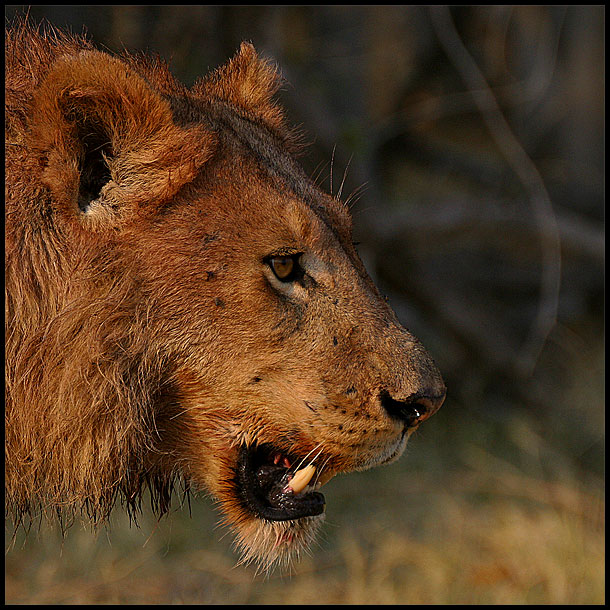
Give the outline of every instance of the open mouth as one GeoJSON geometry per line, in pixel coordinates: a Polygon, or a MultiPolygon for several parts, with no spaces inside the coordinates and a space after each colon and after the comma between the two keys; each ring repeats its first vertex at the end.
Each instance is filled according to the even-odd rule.
{"type": "Polygon", "coordinates": [[[282,453],[268,443],[256,446],[242,446],[239,451],[236,468],[236,484],[239,496],[247,509],[258,517],[270,521],[289,521],[319,515],[324,512],[325,500],[322,494],[314,490],[318,486],[315,465],[306,464],[304,460],[282,453]]]}

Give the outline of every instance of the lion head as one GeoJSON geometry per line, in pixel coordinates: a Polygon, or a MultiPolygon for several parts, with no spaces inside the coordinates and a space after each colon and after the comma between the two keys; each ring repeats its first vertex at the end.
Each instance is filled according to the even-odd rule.
{"type": "MultiPolygon", "coordinates": [[[[175,81],[162,63],[144,58],[116,58],[86,47],[29,34],[29,49],[35,44],[41,59],[27,97],[7,94],[16,120],[9,122],[9,135],[17,144],[8,166],[7,279],[7,500],[23,512],[37,501],[52,506],[81,504],[103,513],[119,494],[132,503],[146,483],[163,496],[176,476],[215,497],[245,557],[267,565],[288,560],[311,542],[324,517],[325,499],[319,488],[335,475],[388,463],[400,456],[411,433],[443,404],[446,389],[435,365],[418,340],[402,326],[367,274],[352,241],[352,222],[347,205],[317,188],[293,158],[294,140],[272,98],[279,84],[277,72],[246,43],[229,63],[188,89],[175,81]]],[[[30,52],[14,42],[13,54],[30,52]]]]}

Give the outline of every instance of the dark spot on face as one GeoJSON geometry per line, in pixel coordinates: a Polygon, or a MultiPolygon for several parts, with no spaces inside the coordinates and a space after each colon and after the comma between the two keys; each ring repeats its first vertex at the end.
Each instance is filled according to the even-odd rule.
{"type": "Polygon", "coordinates": [[[214,274],[215,275],[213,271],[206,271],[206,281],[209,281],[214,278],[214,274]]]}
{"type": "Polygon", "coordinates": [[[219,307],[224,307],[225,305],[224,301],[221,298],[217,297],[215,299],[215,304],[219,307]]]}
{"type": "Polygon", "coordinates": [[[351,394],[356,393],[356,389],[352,386],[346,389],[345,393],[347,395],[351,394]]]}
{"type": "Polygon", "coordinates": [[[338,343],[338,339],[335,337],[333,337],[333,344],[335,347],[338,343]]]}
{"type": "Polygon", "coordinates": [[[339,430],[343,430],[343,425],[340,424],[338,427],[339,430]]]}
{"type": "Polygon", "coordinates": [[[263,380],[262,379],[262,378],[258,376],[256,376],[252,378],[251,383],[257,383],[263,380]]]}
{"type": "Polygon", "coordinates": [[[215,233],[209,234],[204,236],[202,240],[203,245],[206,245],[217,240],[220,236],[220,234],[216,232],[215,233]]]}
{"type": "Polygon", "coordinates": [[[307,407],[309,410],[310,408],[310,410],[315,412],[315,410],[311,405],[311,404],[306,401],[304,401],[304,403],[307,407]]]}

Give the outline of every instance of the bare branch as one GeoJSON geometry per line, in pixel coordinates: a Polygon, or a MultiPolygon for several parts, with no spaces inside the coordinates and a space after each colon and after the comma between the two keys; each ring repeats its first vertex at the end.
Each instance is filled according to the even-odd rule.
{"type": "Polygon", "coordinates": [[[559,230],[548,192],[538,170],[514,134],[502,112],[484,76],[463,43],[455,26],[448,6],[434,6],[429,9],[436,34],[447,55],[469,88],[475,102],[497,146],[527,191],[539,228],[539,235],[542,247],[542,269],[538,312],[516,363],[516,370],[524,375],[531,374],[549,334],[556,322],[561,274],[561,258],[559,230]]]}

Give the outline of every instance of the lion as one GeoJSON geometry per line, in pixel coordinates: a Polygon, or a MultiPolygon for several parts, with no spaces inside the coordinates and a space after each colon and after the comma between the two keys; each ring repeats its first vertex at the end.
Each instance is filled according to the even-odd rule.
{"type": "Polygon", "coordinates": [[[148,487],[157,513],[167,513],[176,482],[214,497],[245,561],[256,561],[265,566],[289,562],[310,545],[324,518],[326,501],[319,488],[336,475],[392,462],[400,456],[410,435],[443,404],[446,389],[437,367],[420,342],[401,324],[366,272],[352,241],[352,222],[348,206],[313,183],[295,159],[301,146],[274,97],[282,82],[279,70],[245,42],[227,63],[188,88],[176,80],[158,56],[102,53],[84,38],[20,23],[6,32],[6,416],[5,469],[7,510],[18,522],[27,516],[81,511],[94,525],[105,520],[117,499],[133,512],[148,487]]]}

